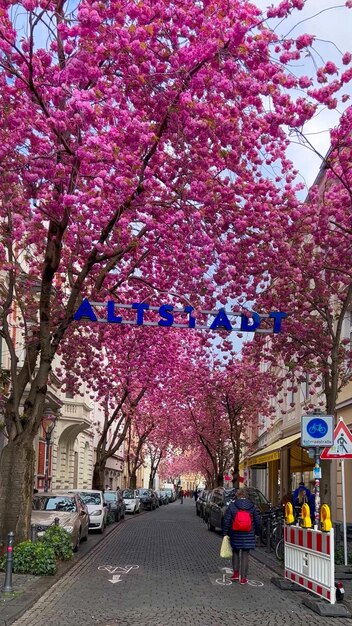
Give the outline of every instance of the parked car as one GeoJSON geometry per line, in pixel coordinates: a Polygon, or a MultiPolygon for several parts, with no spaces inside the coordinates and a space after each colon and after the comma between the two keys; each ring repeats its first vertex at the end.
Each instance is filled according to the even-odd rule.
{"type": "Polygon", "coordinates": [[[156,495],[153,491],[149,489],[145,489],[141,488],[136,490],[136,493],[140,499],[141,504],[143,508],[151,510],[155,510],[157,506],[157,499],[156,495]]]}
{"type": "Polygon", "coordinates": [[[158,507],[162,505],[161,504],[158,492],[155,490],[151,490],[155,497],[156,508],[160,508],[158,507]]]}
{"type": "Polygon", "coordinates": [[[161,491],[159,490],[155,490],[155,493],[158,499],[159,505],[160,507],[163,503],[161,493],[161,491]]]}
{"type": "Polygon", "coordinates": [[[114,517],[116,523],[121,519],[125,519],[125,512],[126,508],[124,500],[122,491],[118,490],[114,491],[110,490],[104,491],[104,499],[107,505],[110,512],[114,517]]]}
{"type": "Polygon", "coordinates": [[[89,514],[89,530],[97,530],[103,534],[107,524],[108,507],[104,499],[103,492],[98,490],[90,490],[86,489],[82,490],[78,489],[73,489],[68,491],[71,493],[78,493],[81,498],[87,507],[89,514]]]}
{"type": "Polygon", "coordinates": [[[198,497],[196,501],[196,515],[202,517],[200,518],[204,518],[204,509],[208,492],[208,490],[203,489],[198,495],[198,497]]]}
{"type": "Polygon", "coordinates": [[[55,523],[55,518],[59,518],[59,524],[71,535],[72,547],[75,552],[79,549],[80,541],[86,541],[88,537],[89,521],[89,514],[86,506],[78,494],[68,493],[38,493],[33,496],[32,505],[31,524],[36,525],[37,533],[43,533],[47,528],[55,523]]]}
{"type": "Polygon", "coordinates": [[[126,513],[130,513],[134,514],[136,513],[140,513],[141,504],[139,494],[138,496],[137,490],[127,489],[123,491],[123,501],[124,499],[126,513]]]}
{"type": "Polygon", "coordinates": [[[176,499],[175,491],[173,489],[169,488],[166,488],[162,491],[165,491],[167,493],[169,500],[169,502],[174,502],[176,499]]]}
{"type": "Polygon", "coordinates": [[[211,498],[212,494],[212,490],[209,490],[206,495],[205,500],[203,504],[203,519],[207,524],[208,519],[210,503],[211,498]]]}
{"type": "Polygon", "coordinates": [[[165,505],[170,503],[169,497],[166,491],[165,490],[161,490],[162,491],[159,491],[160,495],[161,503],[165,505]]]}
{"type": "MultiPolygon", "coordinates": [[[[208,529],[212,531],[217,528],[221,529],[222,527],[223,519],[226,508],[235,497],[237,489],[226,489],[219,487],[212,491],[208,501],[206,505],[207,509],[207,523],[208,529]]],[[[261,512],[270,509],[271,505],[265,496],[257,489],[249,486],[247,489],[249,497],[261,512]]]]}

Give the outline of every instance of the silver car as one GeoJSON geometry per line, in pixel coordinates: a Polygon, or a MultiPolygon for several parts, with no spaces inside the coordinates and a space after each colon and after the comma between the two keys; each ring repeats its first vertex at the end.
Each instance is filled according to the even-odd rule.
{"type": "Polygon", "coordinates": [[[37,534],[42,533],[58,519],[60,524],[71,536],[73,550],[77,551],[79,547],[80,541],[86,541],[88,537],[89,520],[89,516],[87,508],[81,499],[78,494],[66,493],[38,493],[33,496],[31,520],[31,524],[36,526],[37,534]]]}
{"type": "Polygon", "coordinates": [[[137,494],[136,490],[128,489],[127,489],[123,491],[123,498],[125,505],[126,509],[126,513],[130,513],[134,514],[136,513],[140,513],[140,499],[138,495],[137,494]]]}

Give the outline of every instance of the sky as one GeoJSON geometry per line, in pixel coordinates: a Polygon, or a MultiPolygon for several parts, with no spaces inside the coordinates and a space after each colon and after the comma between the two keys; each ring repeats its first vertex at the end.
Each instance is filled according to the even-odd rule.
{"type": "MultiPolygon", "coordinates": [[[[329,60],[334,61],[339,68],[344,67],[341,63],[341,53],[352,51],[352,9],[347,9],[343,2],[335,2],[331,0],[306,0],[304,9],[300,11],[295,10],[288,20],[278,23],[276,32],[281,35],[288,35],[291,28],[290,36],[295,37],[300,34],[307,33],[316,35],[316,40],[313,47],[314,58],[319,67],[329,60]]],[[[334,111],[326,109],[306,125],[305,132],[309,140],[322,156],[326,154],[329,148],[329,129],[335,127],[343,110],[348,106],[352,105],[352,89],[349,85],[345,92],[350,95],[351,99],[334,111]]],[[[307,189],[313,183],[320,167],[321,161],[308,147],[292,142],[289,152],[289,156],[300,173],[301,180],[306,183],[307,189]]],[[[307,57],[306,62],[302,69],[303,74],[312,75],[314,67],[311,57],[307,57]]],[[[264,10],[272,4],[276,6],[279,4],[278,0],[271,2],[267,0],[254,0],[255,5],[264,10]]],[[[300,72],[299,65],[296,72],[300,72]]]]}

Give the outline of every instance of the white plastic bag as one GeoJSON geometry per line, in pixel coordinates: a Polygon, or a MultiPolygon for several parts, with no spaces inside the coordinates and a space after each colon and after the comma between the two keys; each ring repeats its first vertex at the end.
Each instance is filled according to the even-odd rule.
{"type": "Polygon", "coordinates": [[[225,535],[223,538],[221,546],[220,555],[221,558],[231,558],[232,556],[232,549],[229,536],[225,535]]]}

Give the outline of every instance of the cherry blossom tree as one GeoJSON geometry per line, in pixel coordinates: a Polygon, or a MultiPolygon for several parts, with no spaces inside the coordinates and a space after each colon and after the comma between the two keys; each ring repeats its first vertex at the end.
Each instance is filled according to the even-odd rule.
{"type": "Polygon", "coordinates": [[[18,541],[28,536],[34,459],[33,442],[41,423],[50,368],[82,297],[105,300],[114,293],[121,303],[153,300],[154,293],[179,294],[194,306],[212,307],[216,299],[224,304],[228,297],[252,298],[261,272],[250,278],[244,272],[248,251],[255,245],[267,250],[269,238],[267,224],[280,206],[286,212],[298,205],[293,186],[294,174],[284,152],[288,142],[284,127],[299,128],[323,106],[335,107],[339,90],[350,77],[347,72],[337,79],[330,65],[318,70],[317,79],[328,79],[323,87],[302,76],[295,76],[289,63],[303,59],[314,38],[307,36],[282,41],[270,26],[270,19],[284,19],[291,11],[302,8],[304,0],[285,0],[264,15],[250,2],[184,0],[182,4],[150,0],[137,4],[133,2],[82,0],[74,5],[65,0],[0,0],[1,167],[0,194],[1,234],[0,242],[2,335],[9,353],[11,388],[3,409],[8,442],[0,457],[0,537],[14,529],[18,541]],[[274,174],[262,168],[275,166],[274,174]]]}
{"type": "Polygon", "coordinates": [[[188,352],[191,345],[199,343],[196,335],[189,339],[183,330],[165,329],[161,333],[159,329],[142,327],[120,326],[104,324],[93,326],[89,324],[83,327],[72,328],[68,332],[62,346],[61,368],[58,372],[62,377],[66,371],[65,382],[66,387],[78,393],[83,371],[85,383],[89,388],[93,398],[104,407],[104,419],[99,425],[99,437],[96,448],[96,457],[93,474],[93,488],[102,489],[104,485],[104,473],[107,460],[116,454],[126,439],[129,474],[135,476],[143,454],[145,445],[156,437],[159,442],[166,441],[173,444],[177,439],[172,435],[172,423],[168,406],[175,403],[177,396],[177,381],[182,378],[182,372],[187,371],[188,352]],[[73,344],[78,349],[74,352],[68,348],[73,344]],[[156,435],[149,437],[153,429],[156,435]]]}
{"type": "MultiPolygon", "coordinates": [[[[352,276],[351,265],[348,251],[352,249],[351,215],[352,211],[352,145],[351,141],[352,121],[352,107],[349,107],[341,119],[339,126],[331,132],[331,147],[314,184],[307,197],[287,219],[282,221],[282,235],[271,255],[271,263],[266,265],[271,285],[258,296],[258,307],[280,307],[289,312],[283,335],[272,337],[269,342],[259,338],[254,342],[268,361],[274,363],[281,362],[287,368],[283,375],[290,378],[292,390],[298,382],[305,382],[308,376],[312,395],[319,392],[326,397],[320,404],[329,414],[334,414],[338,393],[352,378],[352,355],[350,333],[352,302],[352,276]]],[[[308,397],[306,405],[307,410],[315,408],[308,397]]]]}

